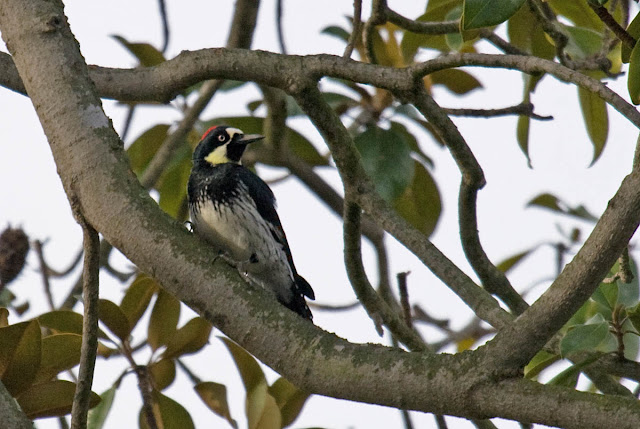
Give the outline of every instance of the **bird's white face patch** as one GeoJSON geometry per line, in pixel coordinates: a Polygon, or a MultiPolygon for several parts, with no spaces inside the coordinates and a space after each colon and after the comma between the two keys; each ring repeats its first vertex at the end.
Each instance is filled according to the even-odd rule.
{"type": "Polygon", "coordinates": [[[231,162],[231,161],[227,156],[227,147],[228,143],[223,145],[222,145],[213,150],[210,154],[205,157],[205,160],[211,164],[214,165],[231,162]]]}
{"type": "Polygon", "coordinates": [[[236,134],[240,134],[240,135],[244,134],[244,132],[236,128],[227,128],[226,131],[228,134],[231,142],[236,134]]]}
{"type": "Polygon", "coordinates": [[[208,155],[204,159],[211,164],[214,165],[232,162],[235,162],[227,157],[227,148],[229,143],[233,140],[234,136],[244,134],[242,131],[236,128],[227,128],[226,131],[229,137],[229,139],[226,144],[220,146],[215,149],[208,155]]]}

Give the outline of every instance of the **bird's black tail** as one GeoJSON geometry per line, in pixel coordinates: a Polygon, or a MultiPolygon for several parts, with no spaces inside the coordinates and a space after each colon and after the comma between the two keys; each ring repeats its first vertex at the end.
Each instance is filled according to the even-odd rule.
{"type": "Polygon", "coordinates": [[[310,299],[315,300],[315,295],[313,290],[309,284],[304,278],[297,274],[295,274],[295,286],[293,296],[290,302],[282,302],[286,307],[295,312],[304,318],[310,320],[313,318],[312,314],[306,302],[305,297],[306,296],[310,299]]]}

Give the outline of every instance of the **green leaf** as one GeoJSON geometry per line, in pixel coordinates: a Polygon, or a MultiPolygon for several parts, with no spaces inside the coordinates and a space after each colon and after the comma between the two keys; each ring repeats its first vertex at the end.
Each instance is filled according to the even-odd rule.
{"type": "Polygon", "coordinates": [[[283,427],[281,414],[274,398],[270,395],[266,394],[263,408],[258,420],[252,423],[249,419],[249,429],[279,429],[283,427]]]}
{"type": "Polygon", "coordinates": [[[175,379],[176,373],[175,361],[172,359],[162,359],[158,361],[153,363],[149,366],[149,370],[154,381],[154,386],[157,390],[161,391],[171,385],[175,379]]]}
{"type": "MultiPolygon", "coordinates": [[[[34,419],[47,417],[62,416],[70,413],[72,406],[76,387],[75,383],[64,380],[55,380],[48,382],[34,385],[19,395],[16,399],[22,410],[30,419],[34,419]]],[[[101,398],[95,393],[91,391],[90,403],[90,407],[96,406],[101,398]]]]}
{"type": "Polygon", "coordinates": [[[125,47],[125,48],[139,60],[139,64],[144,67],[149,67],[154,66],[166,61],[163,55],[159,50],[147,43],[135,43],[129,42],[124,38],[118,35],[113,35],[112,37],[125,47]]]}
{"type": "Polygon", "coordinates": [[[605,101],[597,95],[578,86],[578,94],[583,117],[587,131],[594,148],[594,153],[592,161],[592,165],[597,161],[603,150],[607,141],[609,126],[607,108],[605,101]]]}
{"type": "Polygon", "coordinates": [[[594,351],[611,335],[608,322],[604,321],[582,325],[578,325],[570,328],[561,341],[560,348],[561,355],[564,357],[571,353],[584,350],[589,351],[594,351]]]}
{"type": "Polygon", "coordinates": [[[417,161],[413,161],[414,165],[414,175],[411,185],[406,188],[402,195],[395,200],[394,207],[399,214],[413,226],[427,236],[432,234],[438,222],[442,209],[442,205],[439,191],[435,182],[425,167],[417,161]]]}
{"type": "Polygon", "coordinates": [[[341,27],[337,26],[328,26],[321,30],[321,34],[323,34],[335,37],[347,43],[350,37],[350,32],[341,27]]]}
{"type": "MultiPolygon", "coordinates": [[[[630,307],[636,304],[638,301],[640,293],[640,286],[637,268],[637,264],[631,254],[629,262],[631,271],[633,278],[630,283],[624,283],[620,280],[617,281],[618,287],[618,302],[626,307],[630,307]]],[[[613,269],[617,271],[618,269],[618,263],[616,263],[613,269]]]]}
{"type": "Polygon", "coordinates": [[[628,90],[631,100],[634,105],[640,104],[640,43],[636,43],[636,44],[631,53],[629,60],[629,64],[627,82],[628,90]]]}
{"type": "MultiPolygon", "coordinates": [[[[463,35],[460,31],[453,33],[449,33],[444,35],[447,46],[453,51],[459,52],[463,49],[465,40],[464,41],[463,35]]],[[[462,7],[458,6],[447,13],[444,19],[448,21],[455,20],[459,20],[462,15],[462,7]]]]}
{"type": "Polygon", "coordinates": [[[505,21],[518,11],[524,2],[524,0],[464,0],[461,28],[465,30],[480,28],[496,25],[505,21]]]}
{"type": "MultiPolygon", "coordinates": [[[[404,34],[401,44],[401,50],[406,64],[412,64],[418,48],[428,48],[443,52],[448,52],[450,48],[447,43],[444,35],[426,35],[407,31],[404,34]]],[[[422,22],[440,22],[445,20],[447,15],[452,9],[462,6],[462,0],[433,0],[428,2],[426,12],[415,20],[422,22]]]]}
{"type": "Polygon", "coordinates": [[[511,256],[505,259],[496,265],[499,270],[506,274],[515,266],[528,256],[539,247],[534,245],[534,247],[524,251],[511,256]]]}
{"type": "Polygon", "coordinates": [[[168,168],[164,171],[156,187],[159,193],[159,199],[158,203],[161,209],[180,222],[186,220],[188,214],[187,205],[187,185],[192,165],[190,147],[185,143],[177,152],[168,168]]]}
{"type": "Polygon", "coordinates": [[[169,125],[165,124],[159,124],[152,127],[144,132],[134,140],[127,150],[131,168],[139,177],[144,171],[155,154],[166,138],[169,130],[169,125]]]}
{"type": "Polygon", "coordinates": [[[28,388],[33,382],[40,367],[41,359],[41,337],[40,326],[36,319],[31,321],[8,326],[0,329],[0,356],[1,380],[9,392],[14,397],[28,388]]]}
{"type": "Polygon", "coordinates": [[[600,32],[586,28],[570,26],[560,24],[568,38],[568,42],[565,48],[565,52],[575,59],[586,59],[599,53],[602,49],[603,37],[600,32]]]}
{"type": "Polygon", "coordinates": [[[526,366],[524,370],[524,376],[529,379],[533,379],[542,371],[547,368],[560,359],[559,355],[552,354],[541,349],[534,357],[526,366]]]}
{"type": "Polygon", "coordinates": [[[552,385],[566,387],[574,389],[576,387],[580,373],[580,369],[577,365],[573,365],[558,374],[552,379],[547,384],[552,385]]]}
{"type": "Polygon", "coordinates": [[[176,332],[180,314],[180,302],[175,298],[163,289],[159,289],[158,295],[151,314],[148,329],[148,342],[154,352],[161,346],[166,345],[176,332]]]}
{"type": "Polygon", "coordinates": [[[227,420],[233,428],[237,428],[238,426],[236,421],[231,417],[229,407],[227,400],[227,391],[225,385],[213,382],[202,382],[195,385],[194,388],[202,400],[214,413],[227,420]]]}
{"type": "Polygon", "coordinates": [[[611,313],[618,303],[619,288],[617,282],[612,283],[601,283],[594,293],[591,297],[594,301],[608,311],[604,313],[600,312],[608,321],[610,319],[611,313]]]}
{"type": "Polygon", "coordinates": [[[175,332],[175,334],[168,343],[163,355],[165,359],[173,358],[187,354],[191,354],[197,352],[207,344],[212,327],[211,323],[200,317],[195,317],[182,327],[175,332]]]}
{"type": "MultiPolygon", "coordinates": [[[[308,164],[312,166],[323,166],[328,165],[328,160],[318,153],[317,149],[313,145],[307,138],[288,126],[286,129],[287,141],[292,152],[308,164]]],[[[214,125],[226,125],[240,129],[247,134],[259,134],[263,132],[264,118],[250,117],[229,117],[217,118],[207,121],[203,125],[207,128],[214,125]]],[[[252,146],[251,150],[258,151],[260,161],[268,165],[282,166],[282,163],[273,158],[272,154],[268,153],[268,149],[260,146],[252,146]]]]}
{"type": "Polygon", "coordinates": [[[61,372],[70,369],[79,364],[81,351],[82,335],[65,333],[66,334],[58,334],[50,335],[42,339],[41,348],[41,362],[39,370],[33,382],[38,383],[48,381],[61,372]]]}
{"type": "Polygon", "coordinates": [[[87,429],[102,429],[109,413],[111,409],[117,388],[118,387],[114,386],[104,392],[100,396],[101,399],[99,404],[90,410],[87,417],[87,429]]]}
{"type": "MultiPolygon", "coordinates": [[[[521,7],[508,21],[507,32],[510,43],[522,50],[540,58],[551,59],[555,56],[556,51],[554,46],[548,40],[536,16],[529,7],[521,7]]],[[[526,81],[531,79],[532,75],[523,76],[526,81]]]]}
{"type": "MultiPolygon", "coordinates": [[[[82,335],[83,316],[81,314],[68,310],[56,310],[40,315],[38,318],[40,325],[49,329],[55,333],[69,333],[82,335]]],[[[105,332],[100,329],[99,328],[98,333],[99,338],[108,339],[108,337],[105,332]]]]}
{"type": "MultiPolygon", "coordinates": [[[[164,429],[195,429],[194,423],[188,411],[180,404],[174,400],[164,395],[156,390],[151,394],[154,402],[154,414],[161,421],[158,421],[158,427],[164,429]]],[[[139,414],[139,427],[142,429],[149,429],[143,409],[139,414]]]]}
{"type": "MultiPolygon", "coordinates": [[[[626,29],[627,33],[637,40],[640,38],[640,13],[638,13],[633,19],[626,29]]],[[[622,43],[621,50],[621,54],[622,62],[629,63],[632,50],[626,43],[622,43]]]]}
{"type": "Polygon", "coordinates": [[[258,363],[252,356],[241,347],[229,339],[220,337],[231,354],[234,361],[240,373],[246,392],[246,411],[249,429],[257,429],[266,411],[270,417],[272,412],[269,408],[270,399],[275,405],[275,400],[268,394],[266,379],[263,372],[258,363]]]}
{"type": "Polygon", "coordinates": [[[405,190],[412,180],[414,172],[414,162],[411,156],[411,150],[404,136],[393,129],[385,130],[377,126],[369,126],[367,130],[355,137],[354,142],[362,158],[363,166],[375,184],[377,190],[383,198],[389,202],[395,201],[405,190]]]}
{"type": "Polygon", "coordinates": [[[304,405],[310,394],[299,389],[283,377],[279,377],[268,389],[269,394],[274,398],[276,403],[280,410],[282,421],[282,428],[286,427],[292,424],[299,415],[304,405]]]}
{"type": "Polygon", "coordinates": [[[111,301],[104,299],[99,299],[99,318],[111,332],[123,341],[129,337],[131,330],[128,320],[121,308],[111,301]]]}
{"type": "Polygon", "coordinates": [[[120,308],[127,318],[130,328],[133,330],[139,320],[146,310],[154,293],[158,290],[158,285],[153,279],[144,274],[139,274],[128,288],[124,296],[120,305],[120,308]]]}
{"type": "Polygon", "coordinates": [[[543,208],[549,209],[555,212],[580,218],[581,219],[591,221],[595,221],[598,219],[587,211],[585,206],[571,207],[554,195],[548,193],[544,193],[535,197],[527,203],[527,207],[535,206],[543,208]]]}
{"type": "Polygon", "coordinates": [[[240,373],[245,388],[248,392],[260,385],[266,385],[266,378],[257,360],[241,347],[231,340],[225,337],[219,337],[229,351],[240,373]]]}
{"type": "Polygon", "coordinates": [[[638,304],[631,308],[627,308],[627,315],[630,321],[637,332],[640,333],[640,303],[638,303],[638,304]]]}
{"type": "Polygon", "coordinates": [[[573,0],[569,1],[565,0],[546,0],[556,14],[563,16],[578,26],[599,30],[603,29],[604,25],[592,9],[588,5],[588,0],[573,0]]]}
{"type": "Polygon", "coordinates": [[[481,83],[471,74],[461,70],[455,69],[448,69],[434,72],[429,75],[433,84],[436,85],[442,85],[452,92],[460,95],[469,93],[476,89],[479,89],[483,87],[481,83]]]}

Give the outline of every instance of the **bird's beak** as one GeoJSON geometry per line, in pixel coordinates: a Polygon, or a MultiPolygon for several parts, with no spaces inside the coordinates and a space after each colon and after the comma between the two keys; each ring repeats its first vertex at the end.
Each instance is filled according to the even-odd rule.
{"type": "Polygon", "coordinates": [[[264,136],[257,134],[247,134],[249,135],[244,135],[236,141],[238,142],[236,143],[243,144],[248,144],[256,142],[261,140],[264,139],[264,136]]]}

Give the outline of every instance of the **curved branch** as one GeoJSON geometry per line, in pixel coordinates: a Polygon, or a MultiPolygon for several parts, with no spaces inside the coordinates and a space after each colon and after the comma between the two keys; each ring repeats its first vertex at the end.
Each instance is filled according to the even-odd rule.
{"type": "MultiPolygon", "coordinates": [[[[427,74],[443,69],[467,66],[511,69],[530,74],[547,73],[564,82],[572,83],[598,95],[640,129],[640,114],[637,109],[601,82],[555,62],[531,56],[464,53],[454,53],[401,69],[358,62],[331,55],[289,56],[266,52],[218,48],[196,51],[184,51],[175,58],[154,67],[138,69],[120,69],[91,67],[91,76],[101,97],[123,101],[152,102],[168,102],[184,89],[203,80],[214,79],[230,79],[250,81],[294,92],[322,77],[332,77],[371,85],[394,92],[411,91],[415,82],[427,74]]],[[[19,92],[25,92],[10,55],[0,52],[0,85],[19,92]]]]}
{"type": "Polygon", "coordinates": [[[424,342],[389,306],[376,292],[369,282],[362,263],[360,222],[361,210],[359,206],[349,201],[348,195],[345,200],[344,223],[344,246],[345,264],[350,281],[357,296],[371,318],[376,324],[381,323],[387,326],[397,340],[403,343],[412,351],[421,351],[425,352],[429,350],[424,342]]]}
{"type": "Polygon", "coordinates": [[[449,287],[481,318],[497,328],[509,323],[511,319],[508,313],[503,310],[495,299],[475,283],[432,244],[425,236],[410,225],[402,218],[376,193],[373,185],[363,169],[358,152],[349,133],[335,113],[324,101],[318,89],[314,86],[293,95],[298,103],[321,133],[330,149],[345,187],[351,190],[356,203],[370,214],[376,214],[376,221],[411,251],[439,278],[449,287]]]}
{"type": "Polygon", "coordinates": [[[436,128],[455,159],[462,176],[459,195],[459,224],[461,240],[464,252],[467,258],[487,291],[498,296],[517,314],[522,313],[529,306],[512,286],[504,273],[498,270],[489,259],[483,249],[480,242],[477,223],[477,193],[485,184],[484,174],[480,166],[465,140],[451,120],[435,101],[428,93],[420,80],[413,92],[399,94],[404,98],[411,100],[420,113],[436,128]]]}
{"type": "Polygon", "coordinates": [[[640,171],[635,169],[624,180],[588,238],[571,262],[567,265],[545,293],[527,310],[510,325],[500,332],[487,344],[486,349],[497,367],[519,368],[525,365],[537,352],[568,320],[593,293],[627,245],[640,223],[640,171]]]}

